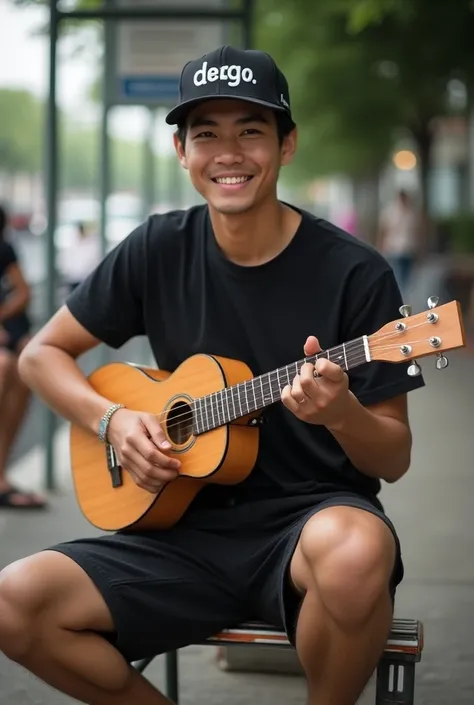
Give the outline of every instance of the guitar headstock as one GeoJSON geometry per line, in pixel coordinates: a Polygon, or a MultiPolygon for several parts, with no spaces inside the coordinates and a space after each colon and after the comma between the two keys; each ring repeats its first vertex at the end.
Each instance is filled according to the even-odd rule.
{"type": "Polygon", "coordinates": [[[411,316],[411,306],[405,305],[399,309],[402,317],[385,325],[376,332],[368,337],[368,342],[371,359],[395,363],[407,361],[413,361],[408,370],[408,375],[415,376],[421,373],[421,369],[415,359],[435,354],[437,355],[436,367],[440,370],[448,366],[448,360],[443,353],[449,350],[464,347],[466,342],[461,310],[458,301],[452,301],[438,307],[438,297],[429,297],[428,302],[428,310],[411,316]]]}

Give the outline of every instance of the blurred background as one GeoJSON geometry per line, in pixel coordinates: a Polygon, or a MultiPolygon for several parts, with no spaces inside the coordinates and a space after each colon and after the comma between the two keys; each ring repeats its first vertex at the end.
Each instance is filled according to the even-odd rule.
{"type": "MultiPolygon", "coordinates": [[[[410,404],[416,444],[412,474],[398,486],[384,491],[385,502],[405,538],[408,570],[400,600],[411,616],[428,623],[426,656],[420,667],[417,705],[474,705],[474,680],[468,664],[474,659],[472,640],[474,597],[473,536],[470,504],[474,489],[472,424],[474,304],[474,9],[471,0],[179,0],[0,0],[0,202],[9,216],[7,238],[15,250],[31,292],[29,308],[34,330],[53,314],[73,285],[150,213],[188,207],[201,201],[174,156],[171,128],[163,120],[168,107],[175,102],[180,66],[224,42],[266,50],[273,55],[289,80],[294,116],[299,128],[299,149],[294,163],[281,172],[280,197],[318,214],[379,249],[393,265],[405,299],[416,312],[426,309],[428,296],[460,301],[469,345],[451,356],[449,370],[434,373],[428,362],[423,368],[428,385],[410,404]]],[[[53,513],[46,518],[0,514],[0,566],[59,538],[91,531],[77,511],[69,481],[67,434],[64,424],[33,398],[9,460],[12,477],[50,492],[53,513]]],[[[0,687],[0,703],[64,703],[68,701],[15,671],[0,687]]],[[[212,674],[231,705],[236,682],[219,676],[207,657],[191,650],[187,664],[201,694],[196,701],[186,689],[183,702],[214,702],[207,690],[212,674]]],[[[102,346],[82,359],[85,372],[112,358],[151,363],[147,341],[139,339],[114,352],[102,346]]],[[[304,703],[304,688],[294,678],[280,685],[248,676],[249,693],[264,691],[277,701],[284,687],[286,703],[304,703]]]]}

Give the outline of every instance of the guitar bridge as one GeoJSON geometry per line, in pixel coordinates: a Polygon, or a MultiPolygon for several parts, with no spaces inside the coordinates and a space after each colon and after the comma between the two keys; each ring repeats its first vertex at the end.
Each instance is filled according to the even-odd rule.
{"type": "Polygon", "coordinates": [[[112,445],[108,443],[106,445],[106,456],[107,466],[111,479],[113,488],[123,485],[122,468],[118,462],[116,454],[114,449],[112,445]]]}

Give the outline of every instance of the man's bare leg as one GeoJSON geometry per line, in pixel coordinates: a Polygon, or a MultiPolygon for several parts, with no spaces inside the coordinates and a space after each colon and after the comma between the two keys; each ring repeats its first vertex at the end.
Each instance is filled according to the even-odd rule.
{"type": "MultiPolygon", "coordinates": [[[[0,349],[0,493],[7,492],[13,488],[7,477],[7,465],[13,446],[25,417],[31,394],[30,390],[22,381],[18,372],[18,356],[5,349],[0,349]]],[[[10,504],[16,506],[44,505],[46,500],[40,495],[33,492],[18,492],[11,493],[9,500],[10,504]]],[[[26,335],[18,344],[18,354],[23,348],[29,339],[26,335]]]]}
{"type": "Polygon", "coordinates": [[[16,562],[0,573],[0,649],[10,659],[16,661],[49,685],[79,701],[93,705],[167,705],[171,702],[161,694],[144,678],[134,670],[108,641],[92,631],[112,632],[114,627],[111,615],[100,594],[85,572],[72,559],[53,551],[47,551],[16,562]]]}
{"type": "Polygon", "coordinates": [[[388,637],[392,619],[392,605],[388,588],[395,557],[395,542],[390,529],[377,517],[365,511],[349,507],[330,507],[314,515],[305,526],[292,561],[291,572],[294,583],[305,596],[299,615],[296,636],[296,648],[307,678],[310,705],[355,705],[377,665],[388,637]]]}
{"type": "Polygon", "coordinates": [[[0,402],[0,477],[3,479],[6,467],[11,450],[25,416],[31,394],[30,390],[24,384],[21,380],[18,373],[16,362],[12,364],[10,372],[10,378],[7,383],[5,392],[0,402]]]}
{"type": "Polygon", "coordinates": [[[9,413],[9,409],[7,403],[11,398],[11,392],[14,387],[16,364],[16,358],[14,354],[5,348],[0,347],[0,425],[2,429],[0,429],[0,492],[8,488],[8,484],[5,476],[7,452],[6,444],[1,442],[1,435],[4,423],[10,424],[9,413]]]}

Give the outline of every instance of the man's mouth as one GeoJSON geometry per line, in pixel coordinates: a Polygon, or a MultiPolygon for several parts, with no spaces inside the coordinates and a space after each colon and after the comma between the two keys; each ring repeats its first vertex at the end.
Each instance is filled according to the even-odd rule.
{"type": "Polygon", "coordinates": [[[212,180],[214,182],[223,185],[236,185],[245,183],[251,180],[254,177],[251,175],[244,175],[242,176],[231,176],[213,177],[212,180]]]}

